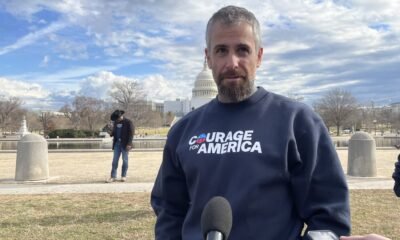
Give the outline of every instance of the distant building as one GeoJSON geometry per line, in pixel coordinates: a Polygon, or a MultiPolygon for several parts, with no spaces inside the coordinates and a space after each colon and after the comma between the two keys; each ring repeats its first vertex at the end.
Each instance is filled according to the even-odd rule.
{"type": "Polygon", "coordinates": [[[164,103],[155,103],[156,111],[160,113],[164,113],[164,103]]]}
{"type": "Polygon", "coordinates": [[[390,107],[393,113],[400,113],[400,102],[398,102],[390,104],[390,107]]]}
{"type": "Polygon", "coordinates": [[[204,63],[203,69],[197,76],[195,80],[193,89],[192,90],[192,100],[186,99],[177,99],[173,101],[164,101],[163,111],[164,115],[169,112],[174,113],[174,116],[181,117],[188,113],[192,110],[197,108],[207,103],[216,97],[218,92],[217,87],[215,83],[211,72],[208,68],[206,60],[204,63]]]}
{"type": "Polygon", "coordinates": [[[150,111],[154,110],[155,109],[155,106],[154,109],[153,108],[153,103],[150,101],[145,100],[141,100],[136,102],[135,101],[134,108],[135,106],[135,111],[142,113],[143,112],[150,111]]]}
{"type": "Polygon", "coordinates": [[[165,101],[164,104],[164,111],[163,109],[164,115],[168,113],[169,112],[174,113],[174,115],[180,117],[190,112],[190,100],[186,99],[177,99],[174,101],[165,101]]]}

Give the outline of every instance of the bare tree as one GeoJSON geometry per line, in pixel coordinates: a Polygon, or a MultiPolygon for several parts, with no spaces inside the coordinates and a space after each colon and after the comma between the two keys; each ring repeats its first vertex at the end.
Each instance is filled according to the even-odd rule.
{"type": "Polygon", "coordinates": [[[163,120],[160,112],[152,111],[147,111],[149,112],[145,112],[143,118],[144,122],[140,125],[146,127],[150,127],[154,128],[162,126],[163,122],[163,120]]]}
{"type": "Polygon", "coordinates": [[[382,129],[383,133],[385,129],[388,130],[391,131],[391,126],[393,123],[392,124],[393,117],[394,113],[393,115],[392,109],[391,109],[388,107],[381,107],[379,112],[378,115],[378,120],[383,126],[384,124],[384,129],[382,129]]]}
{"type": "Polygon", "coordinates": [[[14,114],[19,111],[23,111],[22,110],[21,106],[22,102],[19,98],[15,97],[9,97],[8,99],[0,100],[0,127],[2,131],[9,129],[12,127],[11,125],[16,122],[17,119],[13,118],[13,114],[14,114]]]}
{"type": "Polygon", "coordinates": [[[140,101],[144,100],[146,98],[146,94],[145,94],[143,89],[140,84],[136,81],[132,80],[125,80],[121,82],[114,82],[112,86],[112,88],[109,94],[116,102],[121,109],[127,110],[131,108],[140,101]]]}
{"type": "Polygon", "coordinates": [[[43,128],[43,126],[41,122],[40,121],[40,115],[38,112],[28,111],[26,113],[26,118],[28,130],[32,132],[40,132],[43,128]]]}
{"type": "Polygon", "coordinates": [[[338,137],[340,134],[340,127],[348,121],[352,115],[356,113],[357,106],[357,102],[350,92],[342,89],[333,89],[325,94],[322,98],[314,103],[314,108],[321,116],[324,120],[327,126],[332,125],[336,126],[338,137]]]}
{"type": "Polygon", "coordinates": [[[63,113],[66,118],[70,121],[74,129],[78,130],[80,126],[80,122],[81,118],[77,111],[74,111],[70,105],[69,104],[65,104],[59,111],[63,113]]]}
{"type": "Polygon", "coordinates": [[[47,136],[50,131],[54,130],[55,126],[53,120],[55,116],[54,115],[51,111],[42,111],[39,116],[39,120],[42,125],[43,132],[44,136],[47,136]]]}
{"type": "Polygon", "coordinates": [[[114,82],[111,90],[109,93],[110,97],[115,101],[115,107],[126,111],[126,115],[133,120],[135,124],[140,125],[146,122],[146,117],[147,113],[152,111],[152,108],[146,100],[146,96],[145,92],[143,88],[137,81],[131,80],[126,80],[121,82],[114,82]]]}
{"type": "Polygon", "coordinates": [[[398,113],[393,113],[392,124],[394,130],[395,128],[396,132],[396,133],[400,133],[400,112],[396,112],[398,113]]]}
{"type": "Polygon", "coordinates": [[[101,125],[107,122],[105,115],[108,110],[107,104],[103,100],[91,97],[79,96],[75,96],[72,105],[67,104],[62,107],[59,111],[63,113],[66,118],[72,123],[74,129],[86,129],[92,131],[96,130],[101,128],[101,125]]]}
{"type": "Polygon", "coordinates": [[[76,96],[73,102],[74,109],[73,111],[79,116],[81,124],[85,123],[88,130],[93,131],[100,126],[103,122],[103,117],[104,113],[103,109],[104,101],[102,100],[90,97],[80,96],[76,96]]]}
{"type": "Polygon", "coordinates": [[[371,101],[365,105],[365,113],[364,117],[365,127],[366,131],[369,132],[373,131],[376,127],[377,120],[378,114],[378,109],[374,101],[371,101]]]}

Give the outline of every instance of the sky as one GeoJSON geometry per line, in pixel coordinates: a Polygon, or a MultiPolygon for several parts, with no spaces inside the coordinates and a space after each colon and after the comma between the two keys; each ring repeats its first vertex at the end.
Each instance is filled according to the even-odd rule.
{"type": "Polygon", "coordinates": [[[377,106],[400,102],[400,13],[400,0],[239,0],[235,1],[169,0],[117,0],[113,1],[91,0],[47,0],[0,0],[0,98],[20,97],[28,109],[57,110],[66,103],[70,103],[78,94],[108,100],[108,93],[114,81],[134,80],[144,85],[149,100],[158,101],[190,98],[194,82],[203,67],[205,42],[205,28],[208,20],[219,8],[229,5],[242,6],[253,12],[260,22],[264,52],[263,61],[257,72],[256,84],[281,95],[302,97],[304,102],[311,105],[328,91],[338,87],[351,92],[361,104],[369,104],[372,100],[377,106]]]}

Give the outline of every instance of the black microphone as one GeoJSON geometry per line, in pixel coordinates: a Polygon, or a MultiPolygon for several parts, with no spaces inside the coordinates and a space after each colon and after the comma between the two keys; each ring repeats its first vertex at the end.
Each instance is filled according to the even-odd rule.
{"type": "Polygon", "coordinates": [[[212,198],[206,205],[203,210],[201,217],[201,226],[204,240],[227,240],[232,226],[232,212],[231,207],[229,203],[225,198],[217,196],[212,198]]]}

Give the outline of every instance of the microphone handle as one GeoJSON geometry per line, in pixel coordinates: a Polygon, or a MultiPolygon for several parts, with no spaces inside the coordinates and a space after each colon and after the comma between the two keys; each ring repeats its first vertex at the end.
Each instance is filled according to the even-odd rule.
{"type": "Polygon", "coordinates": [[[215,231],[210,231],[207,235],[207,236],[206,240],[225,240],[223,234],[221,232],[215,231]]]}

